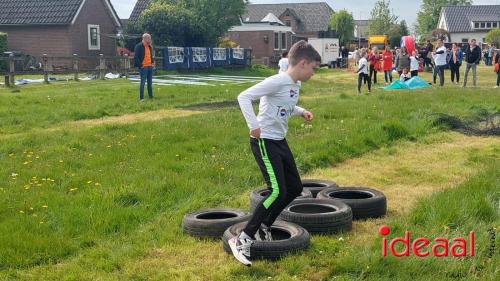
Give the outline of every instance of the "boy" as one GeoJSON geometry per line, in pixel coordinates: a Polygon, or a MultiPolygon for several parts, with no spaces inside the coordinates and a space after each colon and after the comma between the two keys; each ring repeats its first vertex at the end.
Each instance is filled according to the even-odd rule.
{"type": "Polygon", "coordinates": [[[419,56],[418,58],[417,53],[415,50],[412,52],[412,56],[410,58],[410,69],[411,77],[413,77],[418,76],[419,62],[419,56]]]}
{"type": "Polygon", "coordinates": [[[400,77],[400,81],[403,82],[405,82],[411,79],[411,76],[409,72],[408,74],[408,68],[403,68],[403,72],[400,77]]]}
{"type": "Polygon", "coordinates": [[[258,165],[271,192],[256,208],[251,218],[239,236],[233,238],[228,241],[233,254],[237,260],[250,267],[250,249],[256,235],[269,242],[272,238],[270,228],[283,209],[297,197],[302,192],[303,186],[292,154],[285,138],[288,128],[288,118],[293,115],[301,115],[306,121],[310,121],[314,118],[312,113],[296,105],[298,101],[301,83],[310,79],[314,74],[314,69],[321,63],[321,57],[311,45],[302,40],[293,45],[288,53],[289,65],[287,71],[270,77],[241,93],[238,97],[240,107],[250,130],[250,145],[258,165]],[[260,99],[258,116],[253,112],[252,101],[260,99]]]}
{"type": "Polygon", "coordinates": [[[358,67],[359,67],[356,73],[360,73],[358,75],[358,95],[362,94],[361,93],[361,89],[362,83],[363,80],[368,82],[368,93],[372,92],[371,91],[371,80],[368,73],[368,63],[367,59],[368,55],[366,49],[362,49],[361,52],[361,59],[359,60],[358,67]]]}

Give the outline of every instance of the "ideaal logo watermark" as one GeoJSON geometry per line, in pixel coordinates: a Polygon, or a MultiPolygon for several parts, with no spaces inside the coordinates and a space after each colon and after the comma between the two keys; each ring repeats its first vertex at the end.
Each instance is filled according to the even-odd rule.
{"type": "MultiPolygon", "coordinates": [[[[432,242],[428,238],[422,237],[417,238],[412,241],[410,231],[405,231],[404,237],[398,237],[391,240],[388,245],[387,237],[382,238],[382,256],[387,257],[387,247],[392,255],[397,257],[410,256],[410,252],[419,257],[425,257],[431,255],[431,253],[436,257],[448,257],[450,253],[454,257],[467,257],[465,256],[474,257],[475,246],[474,241],[475,235],[474,231],[470,231],[469,235],[465,238],[459,237],[448,240],[448,239],[441,237],[435,238],[432,242]],[[401,244],[405,247],[400,253],[395,248],[397,244],[401,244]]],[[[390,234],[390,228],[384,225],[379,228],[379,233],[383,236],[390,234]]],[[[494,246],[494,233],[493,231],[493,248],[494,246]]]]}

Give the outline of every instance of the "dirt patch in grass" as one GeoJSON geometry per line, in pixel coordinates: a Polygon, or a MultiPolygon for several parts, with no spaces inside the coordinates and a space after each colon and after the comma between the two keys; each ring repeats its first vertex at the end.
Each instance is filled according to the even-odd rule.
{"type": "Polygon", "coordinates": [[[147,122],[156,121],[164,119],[178,118],[190,116],[205,113],[204,111],[184,110],[172,109],[170,110],[161,110],[138,113],[122,115],[120,116],[107,117],[95,119],[80,120],[76,121],[65,122],[60,125],[54,127],[42,129],[36,129],[23,133],[8,134],[0,136],[1,139],[20,137],[27,134],[34,133],[42,133],[59,131],[65,129],[79,129],[90,128],[98,126],[128,124],[142,122],[147,122]]]}
{"type": "Polygon", "coordinates": [[[226,101],[219,102],[205,103],[201,103],[177,107],[179,108],[187,110],[212,110],[236,107],[240,106],[236,100],[228,100],[226,101]]]}

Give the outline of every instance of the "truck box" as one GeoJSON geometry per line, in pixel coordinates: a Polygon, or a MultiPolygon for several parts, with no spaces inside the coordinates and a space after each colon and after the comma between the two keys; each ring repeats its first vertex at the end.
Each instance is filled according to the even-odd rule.
{"type": "Polygon", "coordinates": [[[339,39],[335,38],[309,38],[308,41],[316,51],[320,54],[321,58],[321,65],[328,65],[330,66],[336,64],[340,54],[339,39]]]}

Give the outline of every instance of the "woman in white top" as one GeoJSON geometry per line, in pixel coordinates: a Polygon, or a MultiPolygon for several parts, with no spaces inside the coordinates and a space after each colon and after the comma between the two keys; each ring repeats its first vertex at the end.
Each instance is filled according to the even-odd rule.
{"type": "Polygon", "coordinates": [[[419,62],[419,56],[418,58],[417,53],[415,50],[412,52],[412,56],[410,56],[410,69],[411,77],[413,77],[418,76],[419,62]]]}
{"type": "Polygon", "coordinates": [[[289,62],[287,56],[288,58],[288,51],[286,51],[282,53],[282,58],[280,59],[278,64],[279,68],[279,73],[281,73],[286,72],[288,68],[289,62]]]}

